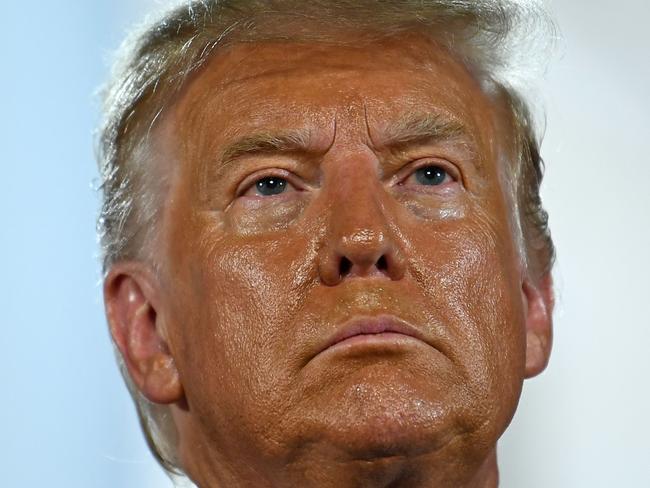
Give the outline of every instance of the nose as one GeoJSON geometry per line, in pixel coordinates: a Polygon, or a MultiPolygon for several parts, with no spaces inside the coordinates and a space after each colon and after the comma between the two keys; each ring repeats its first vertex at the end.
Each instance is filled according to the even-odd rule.
{"type": "Polygon", "coordinates": [[[319,271],[322,282],[327,285],[333,286],[347,279],[363,277],[382,277],[393,280],[399,280],[405,275],[405,262],[403,250],[392,230],[382,202],[383,189],[379,183],[373,180],[368,172],[362,179],[350,175],[334,186],[328,197],[328,227],[326,231],[325,242],[320,251],[319,262],[319,271]]]}

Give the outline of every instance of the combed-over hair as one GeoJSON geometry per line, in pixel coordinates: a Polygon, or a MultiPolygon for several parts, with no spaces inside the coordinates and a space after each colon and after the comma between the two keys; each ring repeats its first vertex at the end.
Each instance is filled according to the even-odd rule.
{"type": "MultiPolygon", "coordinates": [[[[537,64],[529,62],[540,58],[540,52],[554,36],[553,24],[533,0],[188,0],[138,29],[126,39],[119,51],[110,82],[103,92],[103,119],[99,129],[97,155],[101,179],[102,204],[98,224],[105,273],[116,262],[129,259],[152,259],[150,245],[154,240],[163,195],[152,190],[152,182],[147,178],[155,162],[147,157],[148,134],[190,75],[203,66],[213,53],[232,43],[280,40],[336,43],[351,38],[396,37],[408,32],[418,32],[431,37],[465,64],[483,85],[507,100],[518,156],[512,178],[520,237],[525,244],[523,260],[538,276],[550,270],[554,260],[554,250],[539,192],[543,174],[543,163],[539,152],[540,140],[528,105],[520,93],[521,87],[537,64]]],[[[176,452],[176,436],[168,407],[149,402],[134,386],[116,348],[123,375],[136,404],[142,427],[152,452],[169,474],[183,474],[176,452]]]]}

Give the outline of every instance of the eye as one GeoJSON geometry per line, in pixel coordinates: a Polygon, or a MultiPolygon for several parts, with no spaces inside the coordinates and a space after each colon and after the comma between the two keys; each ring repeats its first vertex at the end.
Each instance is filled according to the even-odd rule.
{"type": "Polygon", "coordinates": [[[286,180],[288,179],[275,175],[274,175],[256,179],[240,196],[266,197],[270,197],[284,193],[286,193],[286,189],[294,187],[286,180]]]}
{"type": "Polygon", "coordinates": [[[454,181],[451,175],[443,168],[437,165],[429,165],[417,169],[414,173],[415,178],[419,184],[429,186],[439,186],[454,181]]]}
{"type": "Polygon", "coordinates": [[[269,196],[279,194],[284,192],[287,185],[287,181],[285,179],[276,177],[266,177],[257,181],[255,185],[256,190],[263,196],[269,196]]]}

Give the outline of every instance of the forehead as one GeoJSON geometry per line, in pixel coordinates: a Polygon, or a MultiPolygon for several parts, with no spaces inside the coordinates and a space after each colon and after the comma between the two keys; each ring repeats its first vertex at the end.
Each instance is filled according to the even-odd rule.
{"type": "Polygon", "coordinates": [[[316,134],[331,131],[338,121],[351,130],[362,121],[380,136],[383,124],[414,113],[444,115],[461,121],[478,138],[490,124],[490,103],[477,81],[461,63],[432,41],[421,36],[412,36],[399,39],[386,39],[374,42],[364,41],[335,44],[328,43],[270,42],[236,44],[218,52],[187,86],[176,106],[176,119],[195,132],[198,126],[209,127],[219,141],[253,131],[291,129],[303,127],[316,134]]]}

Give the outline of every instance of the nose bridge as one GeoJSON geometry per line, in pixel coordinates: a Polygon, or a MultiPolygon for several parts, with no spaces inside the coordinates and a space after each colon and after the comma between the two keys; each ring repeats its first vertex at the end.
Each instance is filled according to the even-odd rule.
{"type": "Polygon", "coordinates": [[[362,152],[348,153],[337,161],[329,161],[328,174],[325,180],[324,191],[329,215],[326,242],[321,260],[321,272],[324,279],[332,284],[346,277],[382,275],[397,279],[402,275],[402,261],[398,245],[391,233],[389,219],[383,199],[386,195],[378,177],[375,156],[362,152]]]}
{"type": "Polygon", "coordinates": [[[347,247],[358,245],[363,247],[376,246],[386,241],[387,224],[386,217],[381,200],[383,190],[377,181],[376,175],[369,169],[363,172],[350,172],[343,174],[338,184],[334,185],[332,200],[331,204],[333,209],[331,226],[333,234],[341,240],[341,244],[347,247]]]}

